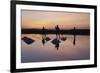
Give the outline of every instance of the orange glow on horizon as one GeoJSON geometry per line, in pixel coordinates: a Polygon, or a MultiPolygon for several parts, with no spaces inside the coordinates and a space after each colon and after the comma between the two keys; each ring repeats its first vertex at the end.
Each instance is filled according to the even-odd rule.
{"type": "Polygon", "coordinates": [[[48,29],[55,29],[53,28],[57,25],[59,25],[61,29],[69,29],[74,27],[79,28],[89,29],[90,25],[90,14],[88,13],[79,13],[65,12],[53,12],[49,11],[51,12],[45,11],[34,11],[22,10],[22,28],[42,28],[43,26],[48,29]]]}

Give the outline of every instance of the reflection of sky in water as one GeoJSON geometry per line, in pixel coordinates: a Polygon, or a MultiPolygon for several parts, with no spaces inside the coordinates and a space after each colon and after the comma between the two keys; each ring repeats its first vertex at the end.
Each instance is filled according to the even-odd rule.
{"type": "MultiPolygon", "coordinates": [[[[42,36],[41,35],[33,34],[28,34],[24,35],[23,33],[22,37],[26,36],[30,38],[35,40],[35,42],[29,45],[22,41],[22,46],[21,57],[21,61],[24,62],[38,62],[53,61],[61,61],[74,60],[78,60],[89,59],[90,57],[90,42],[89,38],[90,40],[89,36],[76,36],[76,45],[73,45],[73,36],[69,35],[67,35],[67,40],[63,42],[60,43],[59,50],[57,50],[53,44],[51,42],[55,37],[55,35],[46,35],[51,38],[51,40],[45,44],[44,43],[44,47],[41,40],[42,38],[42,36]]],[[[64,36],[66,36],[65,34],[64,36]]]]}

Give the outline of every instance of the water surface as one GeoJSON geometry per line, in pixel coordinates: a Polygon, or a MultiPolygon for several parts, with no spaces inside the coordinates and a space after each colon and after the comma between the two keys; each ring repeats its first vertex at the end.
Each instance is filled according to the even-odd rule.
{"type": "Polygon", "coordinates": [[[31,38],[32,39],[36,41],[31,44],[29,44],[25,43],[22,39],[21,50],[21,61],[22,63],[31,62],[40,62],[55,61],[62,61],[77,60],[85,60],[90,59],[90,37],[85,35],[76,36],[76,43],[74,46],[73,41],[74,40],[73,35],[63,35],[63,37],[67,37],[67,40],[63,41],[61,41],[61,43],[59,45],[58,51],[56,47],[55,49],[55,45],[51,43],[52,40],[56,38],[56,36],[54,35],[48,35],[46,36],[50,38],[50,40],[43,45],[42,40],[42,35],[36,34],[22,34],[22,38],[25,37],[31,38]]]}

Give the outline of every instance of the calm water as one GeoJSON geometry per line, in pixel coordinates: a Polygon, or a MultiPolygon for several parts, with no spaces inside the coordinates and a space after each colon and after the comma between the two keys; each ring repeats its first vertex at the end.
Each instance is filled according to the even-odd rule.
{"type": "Polygon", "coordinates": [[[61,41],[60,45],[59,43],[59,47],[58,51],[56,47],[55,49],[55,45],[50,42],[54,39],[55,39],[56,36],[54,35],[47,35],[47,37],[48,37],[52,40],[50,40],[43,45],[42,42],[42,35],[36,34],[22,34],[22,38],[25,37],[27,37],[35,40],[36,41],[31,44],[26,44],[22,39],[22,44],[21,48],[22,46],[21,53],[21,62],[25,63],[26,62],[38,62],[53,61],[60,61],[75,60],[82,60],[89,59],[90,57],[90,37],[88,36],[82,36],[84,35],[80,36],[76,36],[76,43],[74,46],[73,42],[73,38],[74,39],[72,35],[63,35],[63,37],[67,37],[67,40],[65,41],[61,41]]]}

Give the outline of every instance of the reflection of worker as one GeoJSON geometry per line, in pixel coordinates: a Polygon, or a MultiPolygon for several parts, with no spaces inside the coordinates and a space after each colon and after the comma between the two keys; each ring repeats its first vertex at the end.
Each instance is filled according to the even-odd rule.
{"type": "Polygon", "coordinates": [[[45,39],[42,39],[42,43],[44,46],[45,42],[45,39]]]}
{"type": "Polygon", "coordinates": [[[59,46],[59,42],[58,41],[55,45],[55,49],[56,47],[58,51],[59,46]]]}
{"type": "Polygon", "coordinates": [[[60,38],[60,29],[58,25],[56,27],[55,25],[56,33],[57,38],[60,38]]]}
{"type": "Polygon", "coordinates": [[[46,37],[46,30],[44,26],[42,29],[43,39],[47,38],[46,37]]]}

